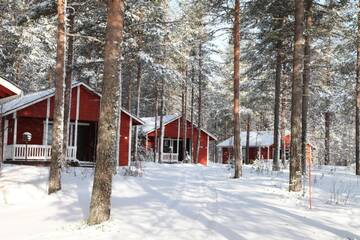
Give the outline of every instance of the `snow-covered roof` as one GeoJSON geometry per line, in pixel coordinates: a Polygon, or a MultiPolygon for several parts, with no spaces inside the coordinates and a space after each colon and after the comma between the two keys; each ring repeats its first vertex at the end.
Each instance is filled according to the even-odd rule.
{"type": "MultiPolygon", "coordinates": [[[[0,108],[0,113],[4,116],[5,116],[22,109],[34,104],[42,101],[50,97],[54,96],[55,92],[55,88],[50,88],[52,89],[48,89],[32,93],[25,95],[23,95],[3,103],[1,107],[0,108]]],[[[98,93],[96,91],[86,84],[82,82],[74,81],[72,84],[72,88],[76,87],[81,85],[87,89],[100,97],[102,96],[98,93]]],[[[130,113],[123,109],[120,110],[134,119],[140,124],[143,124],[143,121],[130,113]]]]}
{"type": "Polygon", "coordinates": [[[10,114],[17,110],[19,110],[28,106],[36,103],[54,94],[54,89],[48,89],[42,91],[36,92],[19,97],[4,103],[1,108],[0,111],[1,112],[3,116],[10,114]]]}
{"type": "MultiPolygon", "coordinates": [[[[145,135],[155,130],[155,117],[145,117],[140,119],[144,122],[144,125],[140,127],[140,131],[145,135]]],[[[181,118],[182,115],[178,114],[174,114],[172,115],[164,115],[163,118],[163,122],[164,126],[180,118],[181,118]]],[[[207,131],[208,130],[201,129],[201,130],[212,138],[216,140],[217,139],[216,136],[215,136],[207,131]]],[[[157,128],[161,127],[160,126],[160,118],[158,115],[157,120],[157,128]]],[[[196,127],[195,123],[194,126],[196,127]]]]}
{"type": "MultiPolygon", "coordinates": [[[[144,124],[141,128],[141,131],[145,134],[154,131],[155,127],[155,117],[145,117],[140,119],[144,122],[144,124]]],[[[165,125],[173,121],[178,119],[182,115],[175,114],[173,115],[167,115],[163,116],[163,121],[164,125],[165,125]]],[[[160,123],[160,118],[158,115],[157,120],[157,125],[159,129],[160,123]]]]}
{"type": "MultiPolygon", "coordinates": [[[[252,147],[264,147],[271,146],[273,143],[273,131],[250,131],[249,146],[252,147]]],[[[230,137],[217,145],[217,147],[233,147],[234,137],[230,137]]],[[[242,146],[246,146],[246,139],[247,133],[248,132],[244,131],[240,133],[241,144],[242,146]]]]}
{"type": "Polygon", "coordinates": [[[10,90],[12,92],[18,95],[22,94],[22,90],[18,87],[9,81],[4,79],[5,78],[0,77],[0,85],[1,85],[6,88],[10,90]]]}

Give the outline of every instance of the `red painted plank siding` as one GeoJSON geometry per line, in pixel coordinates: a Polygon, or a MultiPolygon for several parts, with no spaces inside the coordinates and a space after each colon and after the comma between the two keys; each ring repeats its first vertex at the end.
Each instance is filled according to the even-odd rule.
{"type": "Polygon", "coordinates": [[[122,166],[128,166],[129,150],[130,138],[129,134],[130,122],[130,117],[127,115],[123,113],[121,115],[121,120],[120,124],[121,124],[120,132],[119,151],[119,165],[122,166]]]}
{"type": "Polygon", "coordinates": [[[0,98],[3,98],[16,95],[17,94],[11,91],[11,90],[7,88],[2,85],[0,85],[0,98]]]}
{"type": "Polygon", "coordinates": [[[84,87],[80,87],[80,104],[79,119],[83,121],[98,121],[99,115],[100,101],[100,97],[94,93],[93,93],[89,91],[84,87]]]}
{"type": "Polygon", "coordinates": [[[25,132],[29,132],[32,134],[32,138],[29,144],[37,144],[42,145],[43,143],[43,119],[35,118],[19,118],[17,121],[17,144],[26,144],[23,140],[23,133],[25,132]]]}
{"type": "MultiPolygon", "coordinates": [[[[90,92],[84,87],[80,85],[80,96],[79,121],[98,121],[99,113],[100,97],[94,93],[90,92]]],[[[18,117],[27,117],[46,118],[47,106],[47,99],[42,101],[34,104],[18,111],[17,114],[18,117]]],[[[77,90],[77,87],[72,89],[71,104],[71,113],[70,117],[73,122],[76,118],[77,90]]],[[[52,119],[54,111],[54,97],[50,97],[50,119],[52,119]]]]}

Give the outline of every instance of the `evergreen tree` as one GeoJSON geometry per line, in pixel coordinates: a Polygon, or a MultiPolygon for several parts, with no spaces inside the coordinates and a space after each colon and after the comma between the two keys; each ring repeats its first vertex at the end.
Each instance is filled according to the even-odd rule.
{"type": "Polygon", "coordinates": [[[61,166],[64,162],[65,156],[63,150],[64,119],[64,97],[65,55],[65,46],[66,42],[65,29],[65,18],[66,0],[57,0],[58,18],[57,49],[56,66],[55,70],[56,76],[55,99],[54,117],[53,126],[53,137],[51,149],[51,162],[50,167],[49,182],[48,193],[50,194],[59,191],[61,188],[61,166]]]}
{"type": "Polygon", "coordinates": [[[115,162],[118,145],[117,139],[119,132],[121,107],[120,100],[121,82],[118,80],[121,73],[121,47],[123,36],[124,1],[120,0],[108,1],[107,11],[108,13],[107,21],[106,38],[104,57],[104,74],[102,96],[100,103],[100,111],[98,137],[97,155],[93,187],[90,206],[89,216],[87,221],[89,225],[98,224],[108,220],[110,216],[111,206],[112,176],[114,172],[115,162]]]}

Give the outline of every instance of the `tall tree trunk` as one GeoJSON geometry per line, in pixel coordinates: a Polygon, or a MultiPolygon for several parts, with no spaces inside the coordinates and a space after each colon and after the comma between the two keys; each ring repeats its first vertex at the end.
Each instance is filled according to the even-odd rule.
{"type": "Polygon", "coordinates": [[[304,51],[304,39],[303,35],[304,27],[304,0],[295,0],[295,33],[294,44],[293,67],[292,95],[291,122],[291,129],[290,166],[289,187],[289,191],[301,191],[302,186],[301,181],[301,123],[302,83],[302,79],[304,51]]]}
{"type": "Polygon", "coordinates": [[[130,114],[132,111],[131,107],[132,99],[132,72],[130,69],[128,79],[128,86],[127,93],[128,91],[127,95],[128,93],[127,102],[127,108],[130,114]]]}
{"type": "Polygon", "coordinates": [[[183,104],[182,117],[183,133],[184,139],[183,137],[182,151],[183,159],[187,158],[186,157],[187,151],[186,153],[187,137],[187,84],[188,72],[186,68],[185,80],[183,88],[183,104]]]}
{"type": "MultiPolygon", "coordinates": [[[[283,56],[282,49],[282,35],[278,40],[276,44],[276,62],[275,91],[275,95],[274,116],[274,146],[273,163],[272,170],[274,171],[278,171],[280,170],[279,163],[279,155],[281,146],[280,145],[281,143],[279,137],[280,114],[280,97],[281,87],[282,65],[282,61],[283,56]]],[[[282,21],[279,25],[279,29],[281,29],[283,24],[283,19],[280,21],[282,21]]]]}
{"type": "MultiPolygon", "coordinates": [[[[330,151],[330,147],[331,137],[330,135],[332,118],[332,113],[330,108],[331,106],[331,97],[327,95],[326,104],[326,112],[324,113],[325,131],[324,145],[325,145],[324,163],[325,165],[329,165],[331,161],[330,151]]],[[[330,54],[328,54],[327,59],[327,63],[328,65],[326,75],[325,84],[326,88],[330,88],[331,86],[331,58],[330,54]]],[[[331,35],[329,35],[328,38],[328,47],[330,50],[331,46],[331,35]]]]}
{"type": "Polygon", "coordinates": [[[242,174],[242,166],[241,151],[240,128],[240,111],[239,92],[240,80],[239,76],[240,72],[240,0],[235,0],[235,5],[234,28],[233,32],[234,36],[234,75],[233,79],[234,83],[234,103],[233,110],[234,120],[233,124],[234,132],[234,151],[235,169],[234,178],[239,178],[242,174]]]}
{"type": "MultiPolygon", "coordinates": [[[[219,160],[218,157],[218,150],[217,146],[218,144],[218,140],[216,139],[213,145],[213,149],[214,155],[213,162],[215,163],[219,163],[218,160],[219,160]]],[[[215,118],[214,125],[214,131],[217,135],[218,131],[218,122],[215,118]]],[[[216,115],[215,116],[216,118],[216,115]]]]}
{"type": "MultiPolygon", "coordinates": [[[[64,157],[66,158],[69,139],[69,128],[70,122],[71,100],[72,79],[73,57],[73,43],[74,39],[73,36],[69,36],[68,39],[67,60],[66,67],[65,85],[64,102],[64,126],[63,147],[64,157]]],[[[68,31],[71,35],[74,31],[74,22],[75,12],[73,8],[69,8],[68,18],[69,22],[69,26],[68,31]]],[[[75,143],[75,146],[77,146],[77,143],[75,143]]],[[[67,159],[62,160],[65,162],[66,160],[67,159]]]]}
{"type": "Polygon", "coordinates": [[[163,75],[162,77],[161,88],[160,105],[160,131],[159,133],[160,137],[158,153],[159,155],[159,163],[162,163],[163,161],[163,151],[164,133],[164,124],[163,120],[164,112],[164,90],[165,80],[163,75]]]}
{"type": "Polygon", "coordinates": [[[324,163],[325,165],[329,165],[330,163],[330,137],[331,119],[331,114],[328,110],[324,115],[325,123],[325,140],[324,138],[325,146],[324,163]]]}
{"type": "Polygon", "coordinates": [[[313,0],[306,0],[305,5],[305,11],[306,19],[305,17],[306,24],[305,22],[306,28],[305,42],[304,57],[304,62],[303,85],[302,109],[302,174],[305,175],[306,173],[306,164],[307,130],[307,125],[308,105],[310,92],[309,90],[310,76],[311,46],[311,38],[310,33],[311,35],[312,21],[312,8],[313,0]]]}
{"type": "MultiPolygon", "coordinates": [[[[136,112],[136,116],[139,117],[140,115],[140,107],[141,89],[141,73],[142,71],[141,60],[139,57],[137,65],[137,99],[136,112]]],[[[138,158],[138,128],[139,127],[135,126],[135,144],[134,155],[136,161],[138,158]]]]}
{"type": "Polygon", "coordinates": [[[285,94],[283,91],[283,94],[281,102],[281,128],[280,132],[281,136],[280,139],[282,152],[281,156],[282,162],[282,166],[285,167],[286,163],[286,145],[285,140],[286,118],[286,113],[285,115],[286,109],[286,101],[285,94]]]}
{"type": "Polygon", "coordinates": [[[247,119],[246,128],[247,132],[246,137],[246,151],[245,162],[246,164],[250,164],[249,154],[250,144],[250,134],[251,120],[251,116],[252,115],[248,114],[247,119]]]}
{"type": "Polygon", "coordinates": [[[120,100],[121,90],[121,46],[123,38],[124,0],[113,0],[108,2],[107,7],[107,23],[105,49],[104,62],[104,73],[102,93],[102,97],[100,103],[100,110],[98,137],[97,155],[94,180],[88,222],[89,225],[98,224],[108,220],[110,216],[112,183],[112,176],[115,166],[114,161],[118,160],[117,151],[117,138],[119,131],[121,108],[120,100]]]}
{"type": "Polygon", "coordinates": [[[191,162],[195,164],[193,151],[194,149],[194,86],[195,72],[194,67],[192,67],[192,71],[191,88],[191,114],[190,118],[191,124],[191,135],[190,154],[191,162]]]}
{"type": "Polygon", "coordinates": [[[56,75],[55,104],[53,122],[53,136],[50,169],[48,190],[48,194],[50,194],[59,191],[61,188],[61,162],[64,158],[63,146],[64,120],[64,97],[65,55],[65,46],[66,42],[65,33],[65,16],[66,0],[58,0],[57,3],[58,18],[57,41],[57,51],[55,71],[56,75]]]}
{"type": "Polygon", "coordinates": [[[201,127],[202,115],[202,64],[203,58],[202,60],[203,55],[202,50],[202,43],[200,43],[199,48],[199,60],[198,64],[199,64],[198,83],[198,117],[197,136],[196,149],[195,162],[196,164],[199,163],[200,142],[201,136],[201,131],[202,125],[201,127]]]}
{"type": "Polygon", "coordinates": [[[158,111],[158,82],[156,78],[155,80],[155,127],[154,125],[155,133],[154,152],[154,162],[157,162],[158,160],[156,156],[157,155],[158,143],[158,133],[157,129],[158,111]]]}
{"type": "Polygon", "coordinates": [[[359,0],[358,7],[358,17],[357,22],[358,26],[357,35],[357,52],[356,73],[356,115],[355,124],[356,128],[355,145],[356,151],[355,149],[356,159],[356,175],[360,175],[360,115],[359,117],[360,111],[360,0],[359,0]]]}

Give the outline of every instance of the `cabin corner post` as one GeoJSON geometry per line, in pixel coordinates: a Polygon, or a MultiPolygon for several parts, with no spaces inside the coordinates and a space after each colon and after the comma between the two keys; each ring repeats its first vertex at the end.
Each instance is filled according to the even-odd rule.
{"type": "Polygon", "coordinates": [[[133,117],[129,116],[130,120],[129,126],[129,130],[128,145],[128,166],[130,166],[131,162],[131,154],[132,146],[131,148],[132,142],[132,118],[133,117]]]}
{"type": "Polygon", "coordinates": [[[180,132],[180,117],[178,120],[177,126],[178,124],[177,133],[177,144],[176,149],[177,147],[176,151],[177,149],[177,161],[179,161],[179,146],[180,132]]]}
{"type": "MultiPolygon", "coordinates": [[[[49,125],[50,109],[50,98],[48,98],[47,101],[46,111],[45,128],[44,141],[43,145],[47,146],[48,144],[48,133],[49,125]]],[[[47,155],[49,154],[44,154],[44,160],[47,160],[51,157],[47,155]]]]}
{"type": "Polygon", "coordinates": [[[80,100],[80,86],[77,86],[77,91],[76,108],[75,125],[74,143],[75,149],[75,158],[76,160],[77,152],[77,147],[78,131],[78,126],[79,116],[80,100]]]}
{"type": "Polygon", "coordinates": [[[14,123],[13,138],[13,145],[12,160],[15,160],[16,147],[17,139],[17,112],[14,112],[13,115],[14,123]]]}
{"type": "Polygon", "coordinates": [[[4,119],[3,140],[3,161],[7,160],[6,159],[6,153],[8,142],[8,121],[5,117],[4,119]]]}

